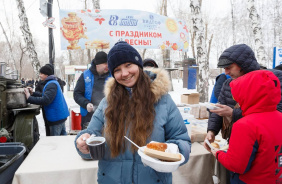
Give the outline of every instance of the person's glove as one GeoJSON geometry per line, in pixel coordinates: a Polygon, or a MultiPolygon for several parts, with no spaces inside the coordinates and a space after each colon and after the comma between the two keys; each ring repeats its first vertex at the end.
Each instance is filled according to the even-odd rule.
{"type": "Polygon", "coordinates": [[[93,112],[94,111],[94,107],[92,103],[88,103],[87,106],[87,111],[89,112],[93,112]]]}

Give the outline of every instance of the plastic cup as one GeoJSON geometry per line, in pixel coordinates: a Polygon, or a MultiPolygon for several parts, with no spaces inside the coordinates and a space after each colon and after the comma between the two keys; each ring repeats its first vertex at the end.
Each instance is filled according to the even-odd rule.
{"type": "Polygon", "coordinates": [[[86,144],[88,145],[91,157],[94,160],[99,160],[103,158],[105,154],[105,138],[103,137],[91,137],[86,140],[86,144]]]}

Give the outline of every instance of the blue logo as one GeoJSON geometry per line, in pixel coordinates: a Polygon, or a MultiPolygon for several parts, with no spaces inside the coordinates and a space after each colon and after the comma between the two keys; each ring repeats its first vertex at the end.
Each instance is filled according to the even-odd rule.
{"type": "Polygon", "coordinates": [[[122,26],[137,26],[138,20],[133,18],[132,16],[126,16],[126,18],[121,19],[119,25],[122,26]]]}
{"type": "Polygon", "coordinates": [[[114,15],[112,15],[110,16],[109,25],[113,25],[116,26],[117,24],[118,16],[114,15]]]}
{"type": "Polygon", "coordinates": [[[154,15],[150,14],[149,17],[150,18],[144,19],[143,18],[143,23],[145,26],[147,28],[151,30],[155,30],[159,29],[161,22],[160,20],[155,20],[155,19],[154,15]]]}
{"type": "Polygon", "coordinates": [[[280,57],[282,57],[282,49],[278,49],[279,58],[280,57]]]}

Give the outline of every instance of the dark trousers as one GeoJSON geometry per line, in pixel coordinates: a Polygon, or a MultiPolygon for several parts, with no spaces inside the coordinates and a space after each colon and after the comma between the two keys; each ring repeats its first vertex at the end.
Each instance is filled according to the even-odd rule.
{"type": "Polygon", "coordinates": [[[50,128],[48,124],[48,121],[47,121],[44,109],[42,107],[42,112],[45,126],[46,136],[51,136],[50,132],[50,128]]]}
{"type": "Polygon", "coordinates": [[[87,113],[87,115],[85,116],[81,116],[81,128],[82,130],[86,129],[94,113],[87,113]]]}

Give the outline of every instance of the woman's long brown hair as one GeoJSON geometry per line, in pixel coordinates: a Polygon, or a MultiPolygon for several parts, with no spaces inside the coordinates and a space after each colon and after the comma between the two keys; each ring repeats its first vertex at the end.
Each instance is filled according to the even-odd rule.
{"type": "MultiPolygon", "coordinates": [[[[111,151],[111,156],[114,157],[118,156],[120,153],[125,151],[125,146],[124,135],[129,134],[130,139],[134,141],[138,146],[145,146],[147,138],[151,135],[153,128],[153,123],[155,115],[154,105],[156,97],[153,93],[150,88],[151,80],[144,72],[140,67],[139,69],[139,77],[135,85],[132,89],[132,95],[130,96],[129,92],[124,86],[120,84],[115,81],[115,82],[107,98],[108,106],[105,111],[105,115],[107,122],[105,129],[105,135],[111,151]]],[[[134,146],[131,146],[132,153],[138,149],[134,146]]]]}

